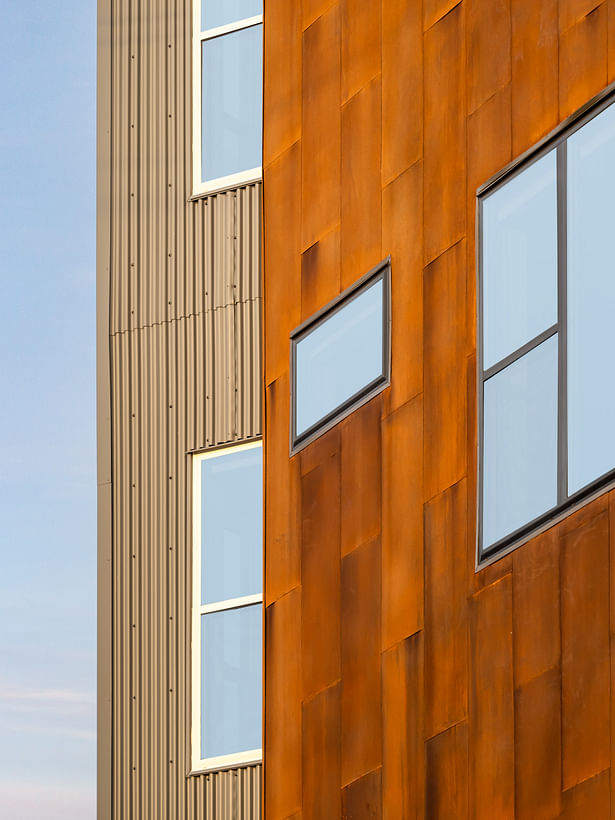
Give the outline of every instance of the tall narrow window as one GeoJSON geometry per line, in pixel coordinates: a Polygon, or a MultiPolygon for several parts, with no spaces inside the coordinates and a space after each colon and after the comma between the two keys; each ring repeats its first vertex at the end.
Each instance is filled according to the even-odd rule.
{"type": "Polygon", "coordinates": [[[196,771],[252,763],[261,760],[262,640],[262,447],[259,441],[204,453],[193,457],[193,606],[192,629],[192,768],[196,771]]]}
{"type": "Polygon", "coordinates": [[[547,525],[554,514],[573,508],[615,479],[615,381],[611,361],[615,337],[615,258],[611,245],[611,224],[615,206],[615,108],[611,98],[601,102],[549,139],[534,155],[479,191],[480,254],[479,258],[480,460],[479,558],[487,558],[547,525]]]}
{"type": "Polygon", "coordinates": [[[291,416],[291,452],[298,451],[361,405],[383,390],[390,382],[390,261],[388,258],[291,333],[291,373],[292,393],[291,416]]]}
{"type": "Polygon", "coordinates": [[[211,192],[257,180],[261,175],[262,135],[262,0],[194,0],[193,68],[194,120],[193,155],[194,194],[211,192]]]}

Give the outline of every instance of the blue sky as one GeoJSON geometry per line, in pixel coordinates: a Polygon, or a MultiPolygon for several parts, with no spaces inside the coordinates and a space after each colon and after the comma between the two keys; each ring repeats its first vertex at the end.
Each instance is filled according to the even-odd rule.
{"type": "Polygon", "coordinates": [[[3,816],[11,819],[84,820],[95,817],[95,631],[96,627],[95,314],[95,110],[96,0],[21,0],[14,2],[1,1],[4,22],[0,30],[0,280],[3,288],[0,303],[0,802],[3,816]]]}

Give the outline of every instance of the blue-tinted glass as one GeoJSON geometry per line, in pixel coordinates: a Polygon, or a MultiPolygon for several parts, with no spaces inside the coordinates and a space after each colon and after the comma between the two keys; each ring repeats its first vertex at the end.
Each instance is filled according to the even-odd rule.
{"type": "Polygon", "coordinates": [[[383,373],[383,283],[381,278],[358,296],[352,299],[309,334],[298,342],[296,352],[296,434],[300,435],[333,410],[383,373]]]}
{"type": "Polygon", "coordinates": [[[204,41],[202,45],[202,182],[262,166],[262,24],[204,41]]]}
{"type": "Polygon", "coordinates": [[[202,511],[201,528],[202,550],[202,603],[205,604],[258,593],[262,591],[262,447],[257,447],[227,453],[202,460],[202,511]]]}
{"type": "Polygon", "coordinates": [[[573,493],[615,467],[615,371],[613,367],[613,351],[615,347],[615,255],[613,249],[613,237],[615,210],[615,106],[611,106],[568,139],[568,468],[569,494],[573,493]]]}
{"type": "Polygon", "coordinates": [[[261,749],[261,706],[262,674],[261,653],[262,631],[262,608],[260,604],[235,610],[230,610],[201,616],[201,649],[202,671],[201,710],[201,758],[207,758],[253,750],[261,749]]]}
{"type": "Polygon", "coordinates": [[[557,502],[557,399],[558,342],[555,335],[484,383],[483,544],[484,549],[555,506],[557,502]]]}
{"type": "Polygon", "coordinates": [[[524,170],[483,201],[483,283],[484,367],[489,368],[557,322],[557,223],[556,152],[552,151],[524,170]]]}
{"type": "Polygon", "coordinates": [[[201,30],[204,31],[261,14],[263,10],[263,4],[262,0],[201,0],[201,30]]]}

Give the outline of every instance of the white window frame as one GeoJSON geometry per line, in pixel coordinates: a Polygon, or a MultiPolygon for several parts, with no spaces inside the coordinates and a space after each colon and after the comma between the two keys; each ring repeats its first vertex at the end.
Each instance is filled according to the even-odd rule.
{"type": "Polygon", "coordinates": [[[193,0],[193,160],[193,196],[197,197],[222,191],[261,180],[262,176],[262,166],[245,170],[204,182],[202,180],[202,52],[202,42],[227,34],[255,26],[263,23],[263,13],[201,32],[201,0],[193,0]]]}
{"type": "Polygon", "coordinates": [[[210,450],[194,454],[192,458],[192,558],[192,576],[193,584],[191,648],[192,670],[191,678],[192,684],[191,768],[193,773],[211,771],[258,763],[262,762],[262,748],[209,758],[201,758],[201,673],[202,669],[201,648],[201,615],[241,608],[263,603],[263,592],[252,595],[219,601],[213,604],[201,604],[201,554],[202,550],[201,533],[201,466],[203,461],[209,459],[251,449],[262,448],[262,439],[257,440],[210,450]]]}

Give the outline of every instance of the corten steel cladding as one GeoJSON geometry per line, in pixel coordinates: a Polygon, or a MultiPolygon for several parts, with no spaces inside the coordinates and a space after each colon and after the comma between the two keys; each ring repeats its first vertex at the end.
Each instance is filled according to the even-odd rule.
{"type": "Polygon", "coordinates": [[[611,812],[611,638],[615,607],[609,568],[615,543],[615,494],[604,494],[492,565],[476,571],[477,418],[476,190],[615,79],[615,12],[610,4],[523,0],[437,0],[367,3],[356,0],[268,0],[265,9],[264,156],[264,373],[266,392],[266,569],[265,818],[271,820],[337,818],[496,818],[609,817],[611,812]],[[289,459],[289,340],[292,330],[390,254],[392,275],[392,371],[390,387],[289,459]]]}
{"type": "Polygon", "coordinates": [[[156,0],[144,5],[124,0],[99,0],[98,249],[99,602],[99,818],[140,818],[256,820],[261,814],[261,766],[189,776],[190,764],[191,451],[261,436],[260,323],[261,183],[191,201],[191,130],[192,2],[156,0]]]}

